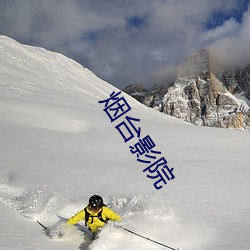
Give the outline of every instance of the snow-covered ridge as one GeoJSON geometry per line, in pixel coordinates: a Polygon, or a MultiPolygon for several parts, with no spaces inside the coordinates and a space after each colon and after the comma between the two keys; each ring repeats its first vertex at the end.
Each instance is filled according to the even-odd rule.
{"type": "Polygon", "coordinates": [[[17,92],[22,92],[28,94],[35,94],[39,87],[46,91],[47,87],[49,91],[53,90],[51,86],[55,87],[57,91],[65,92],[67,90],[78,93],[84,93],[94,97],[96,97],[100,94],[107,94],[101,86],[105,83],[99,78],[99,82],[94,85],[90,86],[91,83],[87,81],[95,75],[90,71],[74,61],[58,53],[53,53],[42,48],[24,45],[22,45],[15,41],[7,37],[1,36],[0,42],[1,60],[1,84],[17,92]],[[8,82],[8,75],[13,75],[14,79],[16,78],[23,81],[13,82],[8,82]],[[86,85],[96,91],[96,94],[87,91],[86,85]],[[12,86],[8,85],[12,84],[12,86]]]}
{"type": "MultiPolygon", "coordinates": [[[[86,102],[93,103],[107,97],[114,91],[119,91],[117,89],[106,82],[97,77],[90,71],[74,61],[60,54],[48,51],[42,48],[23,45],[7,37],[1,36],[0,43],[0,74],[1,72],[0,84],[2,96],[2,102],[0,108],[3,112],[7,106],[9,110],[8,114],[1,117],[9,120],[13,119],[21,124],[54,130],[76,133],[80,133],[89,129],[88,121],[80,119],[72,119],[73,110],[67,107],[62,111],[54,105],[52,108],[48,103],[56,103],[67,99],[69,93],[77,99],[81,100],[82,106],[86,102]],[[20,113],[20,104],[22,107],[22,113],[20,113]],[[97,80],[93,85],[93,79],[97,80]],[[29,105],[32,100],[33,106],[29,105]],[[12,96],[19,97],[16,99],[12,96]],[[22,99],[21,103],[18,99],[22,99]]],[[[127,96],[130,100],[132,106],[140,106],[137,102],[127,96]]],[[[73,100],[72,105],[75,105],[73,100]]]]}

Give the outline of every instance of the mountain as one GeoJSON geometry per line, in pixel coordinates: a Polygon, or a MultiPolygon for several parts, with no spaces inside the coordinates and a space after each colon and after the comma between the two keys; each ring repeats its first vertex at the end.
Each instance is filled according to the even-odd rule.
{"type": "MultiPolygon", "coordinates": [[[[250,134],[242,131],[195,126],[147,107],[123,92],[117,96],[125,99],[131,110],[112,122],[105,109],[106,100],[114,93],[118,94],[120,90],[99,78],[95,74],[69,58],[42,48],[23,45],[5,36],[0,36],[0,203],[1,221],[0,248],[6,250],[48,249],[73,250],[77,249],[86,250],[160,250],[164,248],[115,227],[110,222],[102,231],[98,239],[91,243],[86,234],[87,230],[83,221],[73,227],[65,229],[65,236],[61,239],[49,239],[35,220],[41,221],[53,231],[58,226],[63,226],[65,221],[58,218],[68,218],[86,206],[91,195],[98,194],[103,197],[106,204],[123,217],[121,225],[135,232],[172,247],[187,250],[233,250],[237,249],[248,250],[250,245],[249,211],[250,207],[250,195],[249,148],[250,134]],[[142,171],[163,157],[167,163],[150,170],[142,171]],[[165,177],[163,170],[167,171],[167,167],[173,170],[174,179],[165,177]],[[126,142],[117,128],[121,130],[126,138],[131,136],[124,123],[135,137],[126,142]],[[143,153],[143,149],[149,140],[154,148],[143,153]],[[161,180],[162,188],[156,189],[154,185],[162,177],[166,183],[161,180]]],[[[108,103],[114,104],[117,99],[108,103]]]]}
{"type": "Polygon", "coordinates": [[[133,85],[126,88],[124,90],[142,103],[159,111],[168,115],[176,117],[188,122],[198,125],[213,127],[244,129],[248,130],[250,126],[250,110],[247,103],[250,91],[250,74],[249,67],[245,69],[240,69],[233,71],[215,73],[209,52],[205,48],[189,58],[177,69],[176,80],[169,86],[157,86],[149,90],[140,91],[138,88],[132,92],[133,85]]]}

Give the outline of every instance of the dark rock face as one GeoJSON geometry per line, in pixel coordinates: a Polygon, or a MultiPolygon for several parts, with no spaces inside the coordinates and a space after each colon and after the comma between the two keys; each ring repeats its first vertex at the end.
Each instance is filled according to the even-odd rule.
{"type": "Polygon", "coordinates": [[[249,101],[250,99],[250,66],[249,66],[244,69],[238,69],[225,72],[221,74],[218,74],[218,79],[224,83],[229,92],[233,94],[242,93],[244,97],[246,97],[249,101]]]}
{"type": "Polygon", "coordinates": [[[144,99],[145,99],[144,96],[147,91],[148,90],[144,89],[143,85],[139,84],[132,84],[128,86],[124,89],[122,90],[126,93],[132,96],[137,100],[142,103],[143,103],[144,99]]]}
{"type": "Polygon", "coordinates": [[[250,98],[250,67],[244,69],[215,74],[211,69],[208,50],[203,49],[196,54],[188,58],[177,70],[177,77],[171,86],[166,86],[156,87],[147,91],[140,85],[130,85],[129,92],[127,88],[125,91],[147,106],[154,108],[168,115],[174,116],[197,125],[216,127],[243,129],[249,129],[250,125],[250,110],[246,102],[237,98],[232,94],[240,94],[246,98],[250,98]]]}

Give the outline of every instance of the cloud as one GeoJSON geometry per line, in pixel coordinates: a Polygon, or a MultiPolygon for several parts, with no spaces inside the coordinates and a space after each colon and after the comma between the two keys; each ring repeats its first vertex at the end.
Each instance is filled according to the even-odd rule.
{"type": "Polygon", "coordinates": [[[222,25],[212,29],[204,31],[203,34],[200,39],[200,43],[203,44],[210,44],[214,42],[218,41],[233,34],[237,33],[240,27],[240,25],[233,17],[228,20],[227,21],[226,19],[222,25]]]}
{"type": "MultiPolygon", "coordinates": [[[[215,41],[210,44],[210,50],[213,54],[215,58],[218,63],[223,65],[226,67],[236,67],[234,66],[242,67],[246,66],[250,64],[250,58],[249,54],[250,48],[250,9],[244,13],[241,23],[238,23],[236,28],[220,39],[215,39],[215,41]]],[[[227,29],[226,24],[219,28],[221,29],[227,29]]]]}
{"type": "Polygon", "coordinates": [[[51,0],[37,1],[29,0],[15,1],[1,0],[0,5],[0,33],[7,35],[21,42],[44,47],[64,54],[76,60],[105,80],[121,88],[131,83],[142,83],[147,86],[152,85],[154,82],[164,80],[173,67],[186,57],[201,48],[211,45],[215,53],[221,53],[221,57],[226,57],[224,48],[234,47],[238,44],[242,45],[243,50],[249,48],[244,40],[249,39],[249,15],[246,11],[241,23],[238,18],[233,16],[236,10],[242,8],[238,0],[199,0],[182,0],[178,1],[172,0],[143,0],[132,0],[128,1],[120,0],[74,0],[70,1],[64,0],[51,0]],[[217,19],[220,15],[224,22],[219,23],[217,19]],[[208,23],[213,24],[213,28],[208,28],[208,23]]]}

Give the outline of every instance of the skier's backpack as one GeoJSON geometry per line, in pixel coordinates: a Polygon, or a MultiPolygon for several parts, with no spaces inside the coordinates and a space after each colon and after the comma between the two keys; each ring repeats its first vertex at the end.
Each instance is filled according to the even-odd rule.
{"type": "Polygon", "coordinates": [[[96,215],[98,216],[94,216],[90,215],[91,214],[87,211],[87,207],[84,208],[85,214],[85,226],[87,226],[87,223],[91,217],[92,220],[90,224],[94,223],[93,222],[94,217],[98,217],[99,220],[105,223],[106,223],[110,220],[109,219],[105,220],[103,219],[102,214],[102,208],[101,211],[96,215]]]}

